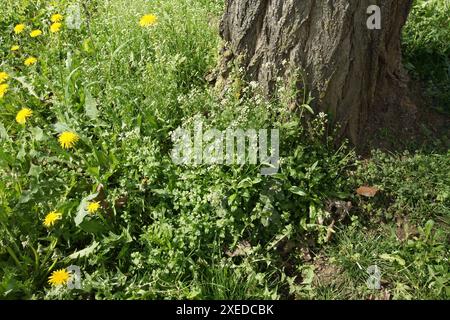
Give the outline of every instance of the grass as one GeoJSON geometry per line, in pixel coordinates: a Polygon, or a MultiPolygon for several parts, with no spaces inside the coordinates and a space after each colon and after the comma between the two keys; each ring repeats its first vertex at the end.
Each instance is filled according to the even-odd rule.
{"type": "Polygon", "coordinates": [[[450,44],[450,34],[448,31],[450,28],[450,18],[448,14],[450,10],[450,5],[448,1],[434,0],[416,0],[415,4],[404,31],[404,40],[403,45],[405,60],[405,65],[410,73],[417,79],[424,83],[426,95],[430,98],[433,103],[433,108],[447,114],[450,112],[450,44]]]}
{"type": "Polygon", "coordinates": [[[412,239],[400,243],[395,233],[395,227],[389,226],[384,226],[378,230],[368,230],[356,225],[352,228],[344,230],[339,230],[336,243],[325,249],[325,255],[328,264],[341,271],[339,276],[318,283],[314,290],[315,298],[324,299],[395,299],[448,299],[449,294],[448,277],[448,247],[443,233],[437,228],[433,228],[433,223],[429,222],[420,228],[419,234],[412,239]],[[368,269],[371,266],[377,266],[381,272],[380,282],[381,286],[380,290],[373,290],[367,287],[367,282],[371,274],[368,269]],[[428,233],[432,228],[439,231],[433,234],[428,233]]]}
{"type": "MultiPolygon", "coordinates": [[[[217,95],[204,78],[217,64],[219,48],[218,23],[224,3],[218,0],[85,1],[80,9],[81,29],[69,29],[66,12],[70,2],[0,0],[3,11],[0,21],[0,71],[8,74],[8,90],[0,101],[0,298],[7,299],[208,299],[364,298],[379,297],[423,299],[448,299],[448,267],[449,169],[448,154],[415,153],[398,155],[375,152],[373,158],[363,162],[345,145],[334,149],[334,138],[326,134],[327,118],[316,114],[305,127],[299,114],[288,114],[283,103],[293,93],[281,86],[277,99],[268,101],[236,74],[235,86],[224,96],[217,95]],[[190,128],[195,121],[202,121],[205,127],[279,128],[282,138],[280,152],[283,162],[279,175],[261,178],[259,165],[205,166],[176,166],[170,158],[171,132],[179,126],[190,128]],[[65,269],[71,265],[80,266],[82,278],[82,289],[50,285],[47,280],[55,270],[65,269]],[[369,291],[365,267],[376,264],[382,269],[382,291],[369,291]],[[328,204],[351,201],[353,208],[336,223],[330,240],[329,227],[337,212],[328,204]],[[381,190],[375,198],[366,199],[353,194],[360,185],[375,185],[381,190]],[[57,139],[68,130],[79,137],[72,148],[64,149],[57,139]],[[51,15],[60,12],[65,15],[62,31],[50,33],[51,15]],[[144,14],[156,14],[158,23],[145,29],[138,22],[144,14]],[[55,209],[62,216],[51,228],[43,225],[46,215],[55,209]],[[34,111],[24,124],[17,123],[16,115],[24,106],[34,111]],[[12,29],[19,23],[27,24],[24,32],[16,35],[12,29]],[[24,60],[32,55],[38,59],[36,65],[24,66],[24,60]],[[28,35],[32,29],[43,30],[43,35],[34,39],[28,35]],[[89,213],[86,207],[93,202],[100,204],[97,212],[89,213]]],[[[422,42],[418,19],[422,11],[416,9],[406,33],[410,64],[427,71],[425,60],[415,59],[414,50],[433,45],[439,54],[447,32],[422,42]]],[[[431,28],[441,20],[433,18],[426,20],[431,28]]],[[[432,79],[438,86],[446,84],[440,76],[432,79]]]]}

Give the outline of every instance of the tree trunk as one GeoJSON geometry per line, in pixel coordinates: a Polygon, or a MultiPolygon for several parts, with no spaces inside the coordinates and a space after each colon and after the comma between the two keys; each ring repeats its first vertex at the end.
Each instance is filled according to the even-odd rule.
{"type": "Polygon", "coordinates": [[[237,61],[244,70],[248,81],[258,81],[268,95],[273,94],[277,77],[287,78],[294,67],[304,71],[305,85],[315,98],[314,107],[331,115],[334,121],[341,123],[341,132],[357,145],[364,141],[364,137],[370,128],[389,121],[396,121],[410,114],[414,107],[409,101],[407,89],[407,77],[401,65],[401,30],[405,23],[413,0],[228,0],[225,13],[221,25],[221,36],[226,42],[224,51],[220,79],[227,79],[231,61],[237,61]],[[366,21],[371,17],[367,12],[369,6],[375,4],[381,8],[381,29],[370,30],[366,21]]]}

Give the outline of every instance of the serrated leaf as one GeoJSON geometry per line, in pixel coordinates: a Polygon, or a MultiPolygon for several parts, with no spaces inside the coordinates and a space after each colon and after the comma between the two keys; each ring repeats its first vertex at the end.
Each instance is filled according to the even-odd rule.
{"type": "Polygon", "coordinates": [[[23,160],[25,159],[26,153],[24,144],[22,144],[19,150],[19,151],[16,156],[17,159],[22,161],[23,160]]]}
{"type": "Polygon", "coordinates": [[[76,226],[79,226],[83,221],[86,215],[88,215],[87,206],[89,201],[93,200],[94,199],[98,196],[98,193],[96,193],[88,196],[81,201],[79,207],[78,205],[77,213],[74,219],[76,226]]]}
{"type": "Polygon", "coordinates": [[[405,266],[406,263],[404,259],[397,255],[390,254],[384,253],[386,254],[381,254],[379,257],[384,260],[392,262],[397,262],[399,265],[404,266],[405,266]]]}
{"type": "Polygon", "coordinates": [[[29,176],[33,176],[37,178],[43,172],[42,168],[31,163],[30,168],[28,174],[29,176]]]}
{"type": "Polygon", "coordinates": [[[44,140],[44,135],[43,130],[39,127],[31,127],[30,130],[33,136],[33,139],[36,141],[40,141],[44,140]]]}
{"type": "Polygon", "coordinates": [[[40,99],[40,98],[36,93],[34,90],[34,89],[33,85],[28,82],[27,83],[27,78],[24,76],[19,76],[21,77],[16,77],[15,80],[17,80],[22,86],[22,87],[28,91],[28,93],[38,99],[40,99]]]}
{"type": "Polygon", "coordinates": [[[54,124],[54,129],[57,133],[61,133],[65,131],[72,131],[70,127],[65,123],[61,122],[56,122],[58,123],[54,124]]]}
{"type": "Polygon", "coordinates": [[[3,123],[0,122],[0,140],[3,140],[10,141],[10,138],[5,127],[4,127],[3,123]]]}
{"type": "Polygon", "coordinates": [[[87,89],[85,89],[85,112],[86,116],[93,120],[97,119],[98,117],[97,101],[93,98],[89,90],[87,89]]]}
{"type": "Polygon", "coordinates": [[[79,251],[77,251],[71,254],[68,258],[71,259],[77,259],[83,257],[90,256],[88,255],[92,254],[99,244],[98,242],[94,241],[94,243],[86,248],[79,251]]]}

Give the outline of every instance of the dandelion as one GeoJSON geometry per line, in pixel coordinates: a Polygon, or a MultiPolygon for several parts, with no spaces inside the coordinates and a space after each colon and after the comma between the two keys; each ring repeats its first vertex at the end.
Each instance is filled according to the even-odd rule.
{"type": "Polygon", "coordinates": [[[14,27],[14,32],[17,34],[19,34],[23,32],[26,26],[24,25],[26,24],[19,24],[14,27]]]}
{"type": "Polygon", "coordinates": [[[31,109],[27,108],[23,108],[17,113],[16,118],[16,122],[20,124],[25,124],[28,118],[32,116],[33,112],[31,109]]]}
{"type": "Polygon", "coordinates": [[[14,45],[11,47],[11,51],[18,51],[20,48],[20,46],[18,45],[14,45]]]}
{"type": "Polygon", "coordinates": [[[9,75],[5,72],[0,72],[0,84],[6,81],[9,77],[9,75]]]}
{"type": "Polygon", "coordinates": [[[54,14],[52,15],[50,20],[52,20],[50,21],[54,23],[61,22],[63,19],[63,15],[62,15],[58,13],[56,14],[54,14]]]}
{"type": "Polygon", "coordinates": [[[26,66],[30,66],[36,64],[37,60],[35,57],[31,57],[27,58],[24,62],[24,63],[26,66]]]}
{"type": "Polygon", "coordinates": [[[79,137],[76,133],[68,131],[64,131],[59,137],[59,142],[62,148],[67,149],[73,148],[76,143],[79,139],[79,137]]]}
{"type": "Polygon", "coordinates": [[[92,201],[94,202],[90,202],[87,207],[87,211],[91,214],[92,214],[96,213],[99,209],[100,207],[100,203],[98,202],[92,201]]]}
{"type": "Polygon", "coordinates": [[[55,33],[59,32],[62,26],[62,24],[58,22],[53,23],[50,27],[50,31],[53,33],[55,33]]]}
{"type": "Polygon", "coordinates": [[[67,284],[70,278],[70,276],[69,272],[65,269],[61,269],[59,270],[53,271],[50,277],[49,278],[48,283],[54,286],[63,285],[63,284],[67,284]]]}
{"type": "Polygon", "coordinates": [[[37,37],[41,35],[42,35],[42,31],[40,30],[34,30],[30,32],[30,36],[33,38],[37,37]]]}
{"type": "Polygon", "coordinates": [[[8,90],[9,86],[8,84],[0,84],[0,99],[4,97],[4,96],[8,90]]]}
{"type": "Polygon", "coordinates": [[[147,14],[142,17],[141,18],[139,23],[141,27],[147,27],[155,25],[158,19],[157,16],[156,16],[152,14],[147,14]]]}
{"type": "Polygon", "coordinates": [[[48,213],[44,219],[44,223],[43,221],[44,226],[48,228],[52,226],[59,220],[62,218],[62,215],[59,213],[55,211],[50,211],[52,212],[48,213]]]}

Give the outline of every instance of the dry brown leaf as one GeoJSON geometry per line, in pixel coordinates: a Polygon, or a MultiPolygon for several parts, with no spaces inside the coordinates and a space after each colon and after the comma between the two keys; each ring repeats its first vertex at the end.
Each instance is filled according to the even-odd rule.
{"type": "Polygon", "coordinates": [[[362,195],[360,196],[370,197],[374,197],[377,193],[379,190],[379,189],[375,187],[361,186],[356,190],[357,194],[362,195]]]}
{"type": "Polygon", "coordinates": [[[330,241],[332,236],[335,232],[333,228],[334,228],[335,222],[335,220],[332,220],[331,224],[329,225],[327,229],[327,233],[326,237],[325,242],[329,242],[330,241]]]}
{"type": "Polygon", "coordinates": [[[412,224],[408,221],[408,218],[400,216],[396,216],[396,226],[397,224],[396,233],[397,237],[399,241],[403,241],[419,236],[419,232],[417,228],[412,224]]]}
{"type": "Polygon", "coordinates": [[[243,241],[238,244],[236,249],[232,252],[228,251],[226,251],[226,253],[229,257],[242,256],[248,255],[251,251],[252,249],[251,244],[247,241],[243,241]]]}

